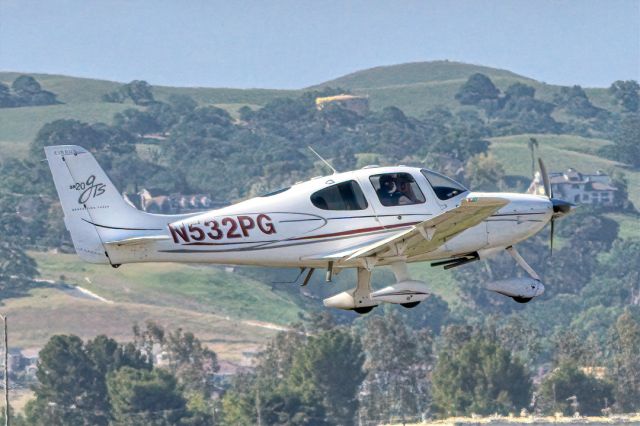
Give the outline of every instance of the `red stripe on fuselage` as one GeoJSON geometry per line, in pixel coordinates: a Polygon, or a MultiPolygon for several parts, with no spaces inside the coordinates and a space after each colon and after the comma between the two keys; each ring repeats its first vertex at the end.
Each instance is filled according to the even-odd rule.
{"type": "Polygon", "coordinates": [[[339,232],[334,233],[322,234],[293,238],[288,240],[300,240],[321,238],[339,236],[349,235],[376,231],[394,228],[410,226],[420,223],[421,222],[407,222],[409,223],[397,224],[393,225],[364,228],[357,229],[339,232]]]}

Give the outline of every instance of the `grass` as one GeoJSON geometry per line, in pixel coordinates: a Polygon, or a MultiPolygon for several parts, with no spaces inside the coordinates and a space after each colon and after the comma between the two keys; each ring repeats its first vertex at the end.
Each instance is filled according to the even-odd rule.
{"type": "Polygon", "coordinates": [[[257,350],[276,332],[269,324],[285,325],[298,319],[299,309],[286,294],[272,291],[270,287],[260,282],[212,267],[169,264],[146,265],[142,264],[125,265],[118,269],[81,262],[75,255],[48,252],[29,252],[37,262],[41,278],[83,287],[111,302],[106,302],[79,296],[78,292],[44,283],[31,291],[28,297],[5,299],[2,311],[11,317],[12,345],[23,348],[40,348],[54,334],[75,334],[85,339],[92,338],[99,334],[106,334],[121,341],[132,339],[132,326],[151,320],[173,329],[179,327],[193,332],[215,350],[224,361],[241,362],[247,357],[243,353],[257,350]]]}
{"type": "Polygon", "coordinates": [[[54,288],[40,288],[32,291],[30,297],[10,299],[6,300],[3,307],[4,313],[11,318],[11,343],[13,347],[28,348],[41,348],[54,334],[75,334],[87,340],[103,333],[120,341],[132,340],[132,327],[135,323],[144,324],[149,319],[172,329],[181,327],[192,332],[215,349],[223,359],[234,362],[242,359],[242,352],[258,347],[274,334],[273,330],[251,326],[232,318],[227,318],[176,307],[165,307],[136,303],[108,303],[75,297],[54,288]]]}
{"type": "Polygon", "coordinates": [[[285,295],[272,292],[270,287],[260,282],[209,266],[196,266],[168,263],[152,264],[131,264],[115,269],[101,265],[95,265],[82,262],[75,255],[34,252],[30,254],[36,259],[42,277],[55,280],[64,275],[64,282],[84,287],[108,299],[118,302],[180,307],[196,312],[209,313],[243,319],[252,319],[285,325],[297,319],[298,307],[285,295]]]}
{"type": "MultiPolygon", "coordinates": [[[[27,154],[30,142],[34,140],[38,132],[44,124],[60,119],[75,119],[90,123],[103,122],[111,124],[114,114],[134,106],[125,104],[95,103],[87,103],[77,104],[62,104],[46,106],[13,108],[6,108],[0,109],[0,146],[9,149],[8,155],[23,157],[27,154]]],[[[8,153],[3,150],[3,156],[8,153]]]]}
{"type": "Polygon", "coordinates": [[[640,240],[640,227],[638,226],[640,219],[637,215],[624,214],[620,213],[608,213],[604,215],[614,220],[620,225],[619,232],[619,237],[625,239],[631,239],[640,240]]]}
{"type": "MultiPolygon", "coordinates": [[[[397,106],[409,115],[419,116],[437,106],[444,106],[455,111],[463,108],[455,99],[455,95],[463,83],[474,73],[482,73],[488,76],[498,88],[504,91],[509,85],[519,82],[533,86],[536,90],[536,97],[549,102],[561,87],[547,84],[501,69],[449,61],[431,61],[378,67],[360,71],[325,82],[311,88],[326,87],[341,87],[352,91],[357,94],[368,96],[372,110],[379,110],[390,105],[397,106]]],[[[611,97],[605,88],[589,88],[584,90],[596,106],[612,109],[611,97]]]]}
{"type": "Polygon", "coordinates": [[[419,83],[455,80],[465,80],[474,73],[482,73],[487,75],[491,78],[498,77],[506,77],[529,81],[534,81],[506,70],[451,61],[431,61],[429,62],[419,62],[377,67],[359,71],[328,81],[314,87],[340,87],[352,89],[359,88],[376,88],[397,85],[408,85],[419,83]]]}

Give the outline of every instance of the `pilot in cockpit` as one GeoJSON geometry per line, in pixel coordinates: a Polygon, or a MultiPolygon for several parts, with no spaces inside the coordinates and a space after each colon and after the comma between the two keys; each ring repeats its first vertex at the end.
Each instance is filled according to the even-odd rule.
{"type": "Polygon", "coordinates": [[[398,187],[396,183],[396,179],[390,174],[385,174],[379,177],[379,183],[380,187],[377,191],[381,204],[385,206],[394,206],[398,205],[399,192],[397,191],[398,187]]]}

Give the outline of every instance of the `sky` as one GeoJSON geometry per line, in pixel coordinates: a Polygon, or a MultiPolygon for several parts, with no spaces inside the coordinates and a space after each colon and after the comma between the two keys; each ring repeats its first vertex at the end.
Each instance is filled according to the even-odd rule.
{"type": "Polygon", "coordinates": [[[317,0],[227,0],[108,0],[0,0],[0,70],[62,74],[127,82],[138,78],[155,85],[226,87],[302,88],[370,67],[409,62],[445,59],[506,69],[548,83],[589,87],[608,87],[614,80],[640,79],[640,0],[525,0],[445,0],[441,1],[317,0]]]}

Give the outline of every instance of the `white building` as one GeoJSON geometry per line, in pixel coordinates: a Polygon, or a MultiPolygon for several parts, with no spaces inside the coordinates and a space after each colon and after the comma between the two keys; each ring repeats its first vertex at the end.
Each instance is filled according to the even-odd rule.
{"type": "MultiPolygon", "coordinates": [[[[617,190],[612,184],[611,178],[607,174],[600,170],[593,174],[583,174],[570,167],[564,172],[553,172],[549,173],[549,179],[554,197],[577,204],[584,204],[610,206],[614,205],[614,195],[617,190]]],[[[528,191],[530,193],[544,194],[542,179],[540,173],[536,172],[534,179],[528,191]]]]}

